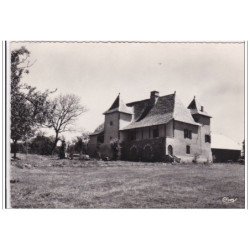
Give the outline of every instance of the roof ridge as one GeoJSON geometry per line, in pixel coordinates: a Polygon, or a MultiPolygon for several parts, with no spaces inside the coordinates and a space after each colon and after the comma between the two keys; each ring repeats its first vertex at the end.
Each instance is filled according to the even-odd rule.
{"type": "Polygon", "coordinates": [[[135,101],[127,103],[125,104],[127,105],[136,103],[150,100],[150,98],[146,99],[140,100],[139,101],[135,101]]]}
{"type": "MultiPolygon", "coordinates": [[[[137,101],[135,101],[127,103],[125,104],[127,105],[131,104],[145,101],[150,100],[150,98],[146,98],[148,99],[144,99],[137,101]]],[[[174,93],[161,96],[158,97],[161,98],[168,96],[176,94],[175,93],[174,91],[174,93]]]]}

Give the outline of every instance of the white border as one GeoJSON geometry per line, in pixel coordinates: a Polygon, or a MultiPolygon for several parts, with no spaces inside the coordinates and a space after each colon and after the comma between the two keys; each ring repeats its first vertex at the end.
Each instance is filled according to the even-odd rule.
{"type": "MultiPolygon", "coordinates": [[[[0,25],[0,40],[122,40],[159,40],[163,41],[172,40],[209,41],[250,40],[249,27],[250,19],[248,1],[219,1],[215,0],[205,1],[192,0],[188,1],[156,1],[138,1],[134,0],[120,1],[109,0],[105,1],[56,1],[33,1],[29,0],[19,1],[10,0],[1,2],[0,25]]],[[[127,249],[190,249],[194,250],[199,249],[249,249],[249,229],[250,221],[249,210],[176,210],[170,209],[156,210],[10,210],[0,210],[0,249],[23,249],[28,250],[39,249],[127,249]]],[[[247,85],[245,95],[247,97],[248,90],[247,85]]],[[[246,143],[246,152],[247,154],[248,143],[246,143]]],[[[244,112],[249,115],[247,108],[244,112]]]]}
{"type": "Polygon", "coordinates": [[[5,160],[7,165],[6,168],[6,189],[7,187],[6,194],[6,205],[5,203],[6,208],[11,208],[10,202],[10,165],[11,153],[10,144],[9,142],[11,141],[10,132],[10,111],[10,85],[11,87],[10,80],[11,82],[10,73],[10,55],[11,55],[9,42],[7,42],[6,45],[6,54],[7,60],[6,67],[7,81],[6,90],[7,96],[5,96],[6,102],[6,117],[7,123],[6,121],[7,127],[5,128],[6,130],[6,140],[7,138],[6,145],[6,149],[5,147],[6,153],[6,158],[5,160]]]}

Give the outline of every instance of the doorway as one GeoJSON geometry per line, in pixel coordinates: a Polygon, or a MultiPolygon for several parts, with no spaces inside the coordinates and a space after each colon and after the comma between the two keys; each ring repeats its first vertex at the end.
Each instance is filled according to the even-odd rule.
{"type": "Polygon", "coordinates": [[[173,149],[172,145],[169,145],[168,148],[168,155],[173,156],[173,149]]]}

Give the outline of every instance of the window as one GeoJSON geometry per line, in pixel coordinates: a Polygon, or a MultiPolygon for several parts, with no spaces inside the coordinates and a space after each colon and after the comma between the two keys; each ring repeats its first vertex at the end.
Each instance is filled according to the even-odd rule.
{"type": "Polygon", "coordinates": [[[110,121],[110,126],[113,126],[113,121],[110,121]]]}
{"type": "Polygon", "coordinates": [[[204,107],[202,105],[200,111],[203,112],[204,111],[204,107]]]}
{"type": "Polygon", "coordinates": [[[158,127],[157,127],[153,129],[153,138],[155,138],[159,137],[159,131],[158,127]]]}
{"type": "Polygon", "coordinates": [[[205,142],[211,143],[211,136],[207,134],[205,136],[205,142]]]}
{"type": "Polygon", "coordinates": [[[190,146],[188,144],[186,147],[186,154],[190,154],[190,146]]]}
{"type": "Polygon", "coordinates": [[[184,138],[187,138],[192,139],[192,131],[187,129],[184,129],[184,138]]]}
{"type": "Polygon", "coordinates": [[[199,116],[195,115],[193,115],[193,117],[195,121],[195,122],[199,122],[199,116]]]}

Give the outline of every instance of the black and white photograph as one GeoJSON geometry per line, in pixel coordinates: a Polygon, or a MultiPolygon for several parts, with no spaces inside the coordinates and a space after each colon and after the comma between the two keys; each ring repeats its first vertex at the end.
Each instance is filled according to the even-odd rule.
{"type": "Polygon", "coordinates": [[[0,249],[15,250],[79,249],[94,250],[157,250],[167,249],[174,250],[249,249],[249,162],[248,137],[249,125],[248,48],[250,15],[247,1],[152,0],[140,1],[90,0],[56,1],[8,0],[0,3],[0,36],[1,40],[0,61],[1,88],[0,159],[2,167],[0,173],[0,249]]]}
{"type": "Polygon", "coordinates": [[[7,45],[7,57],[9,77],[8,81],[9,97],[8,108],[10,118],[8,143],[10,156],[7,162],[7,208],[181,208],[245,208],[245,159],[244,108],[245,66],[245,42],[117,42],[97,42],[75,41],[69,42],[9,41],[7,45]]]}

